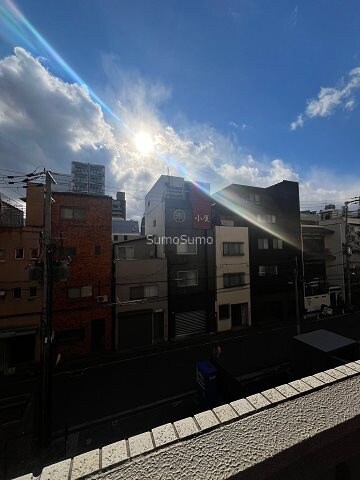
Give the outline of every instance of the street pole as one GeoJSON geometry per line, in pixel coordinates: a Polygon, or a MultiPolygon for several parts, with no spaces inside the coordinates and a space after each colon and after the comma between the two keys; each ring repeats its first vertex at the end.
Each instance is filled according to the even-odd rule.
{"type": "Polygon", "coordinates": [[[298,280],[298,260],[296,256],[295,258],[294,281],[295,294],[296,312],[297,331],[297,335],[301,334],[300,316],[299,301],[298,280]]]}
{"type": "Polygon", "coordinates": [[[347,286],[346,291],[346,303],[349,308],[351,305],[351,286],[350,263],[350,251],[349,253],[350,245],[350,240],[348,220],[348,204],[351,202],[345,202],[345,250],[346,272],[346,282],[347,286]]]}
{"type": "Polygon", "coordinates": [[[46,446],[50,443],[51,427],[51,346],[52,336],[51,313],[52,277],[52,256],[51,233],[51,187],[54,180],[49,171],[45,171],[45,177],[44,217],[43,252],[43,300],[42,313],[41,336],[41,345],[42,349],[41,364],[42,369],[41,374],[41,392],[40,415],[40,442],[41,446],[46,446]]]}

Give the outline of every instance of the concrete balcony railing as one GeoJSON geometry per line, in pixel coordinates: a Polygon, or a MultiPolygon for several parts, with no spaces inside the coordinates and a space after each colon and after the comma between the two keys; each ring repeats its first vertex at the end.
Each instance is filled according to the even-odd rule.
{"type": "MultiPolygon", "coordinates": [[[[44,468],[39,480],[65,480],[92,479],[115,480],[125,479],[202,480],[218,479],[263,480],[315,479],[314,480],[360,479],[359,451],[360,419],[360,360],[285,384],[173,423],[160,426],[152,430],[44,468]]],[[[23,480],[32,480],[34,476],[30,474],[19,478],[23,480]]]]}

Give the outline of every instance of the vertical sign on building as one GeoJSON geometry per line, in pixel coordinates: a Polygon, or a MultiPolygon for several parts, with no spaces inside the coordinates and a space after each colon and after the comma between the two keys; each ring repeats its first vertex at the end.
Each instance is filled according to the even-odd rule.
{"type": "Polygon", "coordinates": [[[203,183],[199,183],[198,186],[194,184],[191,184],[190,199],[192,206],[193,223],[193,227],[197,229],[211,229],[211,200],[209,194],[210,187],[209,184],[203,183]]]}

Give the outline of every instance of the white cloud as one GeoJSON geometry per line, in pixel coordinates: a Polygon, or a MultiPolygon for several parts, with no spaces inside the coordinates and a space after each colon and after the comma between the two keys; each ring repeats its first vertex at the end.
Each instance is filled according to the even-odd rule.
{"type": "Polygon", "coordinates": [[[293,130],[297,129],[298,127],[302,127],[304,123],[303,116],[302,114],[299,114],[296,120],[291,123],[290,125],[290,129],[293,130]]]}
{"type": "Polygon", "coordinates": [[[144,195],[161,174],[181,175],[187,178],[210,182],[213,192],[231,183],[240,183],[265,187],[285,179],[299,181],[302,198],[307,202],[340,201],[358,193],[358,186],[353,180],[330,175],[325,172],[312,171],[306,176],[282,159],[258,160],[240,144],[234,135],[221,133],[210,125],[191,122],[181,114],[175,115],[172,126],[163,115],[164,102],[172,102],[171,89],[158,82],[147,82],[137,72],[125,73],[116,66],[116,58],[104,58],[104,65],[109,81],[104,95],[128,128],[105,118],[100,106],[92,100],[85,89],[75,84],[70,84],[55,76],[25,50],[17,47],[13,55],[0,60],[0,162],[2,167],[22,171],[29,171],[38,165],[65,172],[70,171],[71,159],[106,164],[106,184],[126,191],[129,216],[141,216],[144,210],[144,195]],[[143,155],[137,151],[133,134],[143,130],[150,134],[154,141],[157,154],[143,155]]]}
{"type": "Polygon", "coordinates": [[[352,96],[356,89],[360,88],[360,67],[358,67],[353,69],[349,72],[347,82],[338,88],[321,87],[320,91],[316,99],[312,99],[308,101],[306,109],[304,113],[299,115],[295,121],[291,123],[290,128],[294,130],[304,125],[304,118],[328,117],[332,115],[339,106],[349,110],[353,109],[355,102],[354,98],[352,96]]]}
{"type": "Polygon", "coordinates": [[[297,25],[298,21],[298,17],[299,9],[297,4],[291,13],[290,16],[290,22],[295,28],[297,25]]]}
{"type": "Polygon", "coordinates": [[[29,171],[40,165],[54,170],[69,171],[71,160],[78,160],[106,164],[112,156],[111,150],[99,146],[108,145],[112,138],[112,130],[105,120],[100,106],[91,99],[87,91],[77,84],[70,84],[53,75],[34,57],[20,47],[14,49],[14,54],[0,60],[0,162],[3,168],[16,168],[22,171],[29,171]]]}

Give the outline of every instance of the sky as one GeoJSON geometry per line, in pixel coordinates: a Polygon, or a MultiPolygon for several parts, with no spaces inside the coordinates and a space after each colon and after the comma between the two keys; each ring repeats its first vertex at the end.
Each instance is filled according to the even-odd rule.
{"type": "MultiPolygon", "coordinates": [[[[265,187],[285,179],[299,181],[302,209],[320,209],[327,203],[339,204],[360,193],[359,163],[360,77],[360,3],[355,0],[304,0],[300,2],[289,0],[61,0],[0,0],[0,168],[23,172],[45,167],[58,172],[69,173],[72,159],[105,164],[107,193],[114,195],[117,190],[126,190],[129,215],[137,218],[143,214],[145,194],[161,174],[181,175],[187,179],[210,182],[212,193],[232,182],[265,187]],[[150,148],[139,148],[139,134],[150,144],[150,148]]],[[[2,191],[13,198],[20,192],[17,187],[2,191]]]]}

